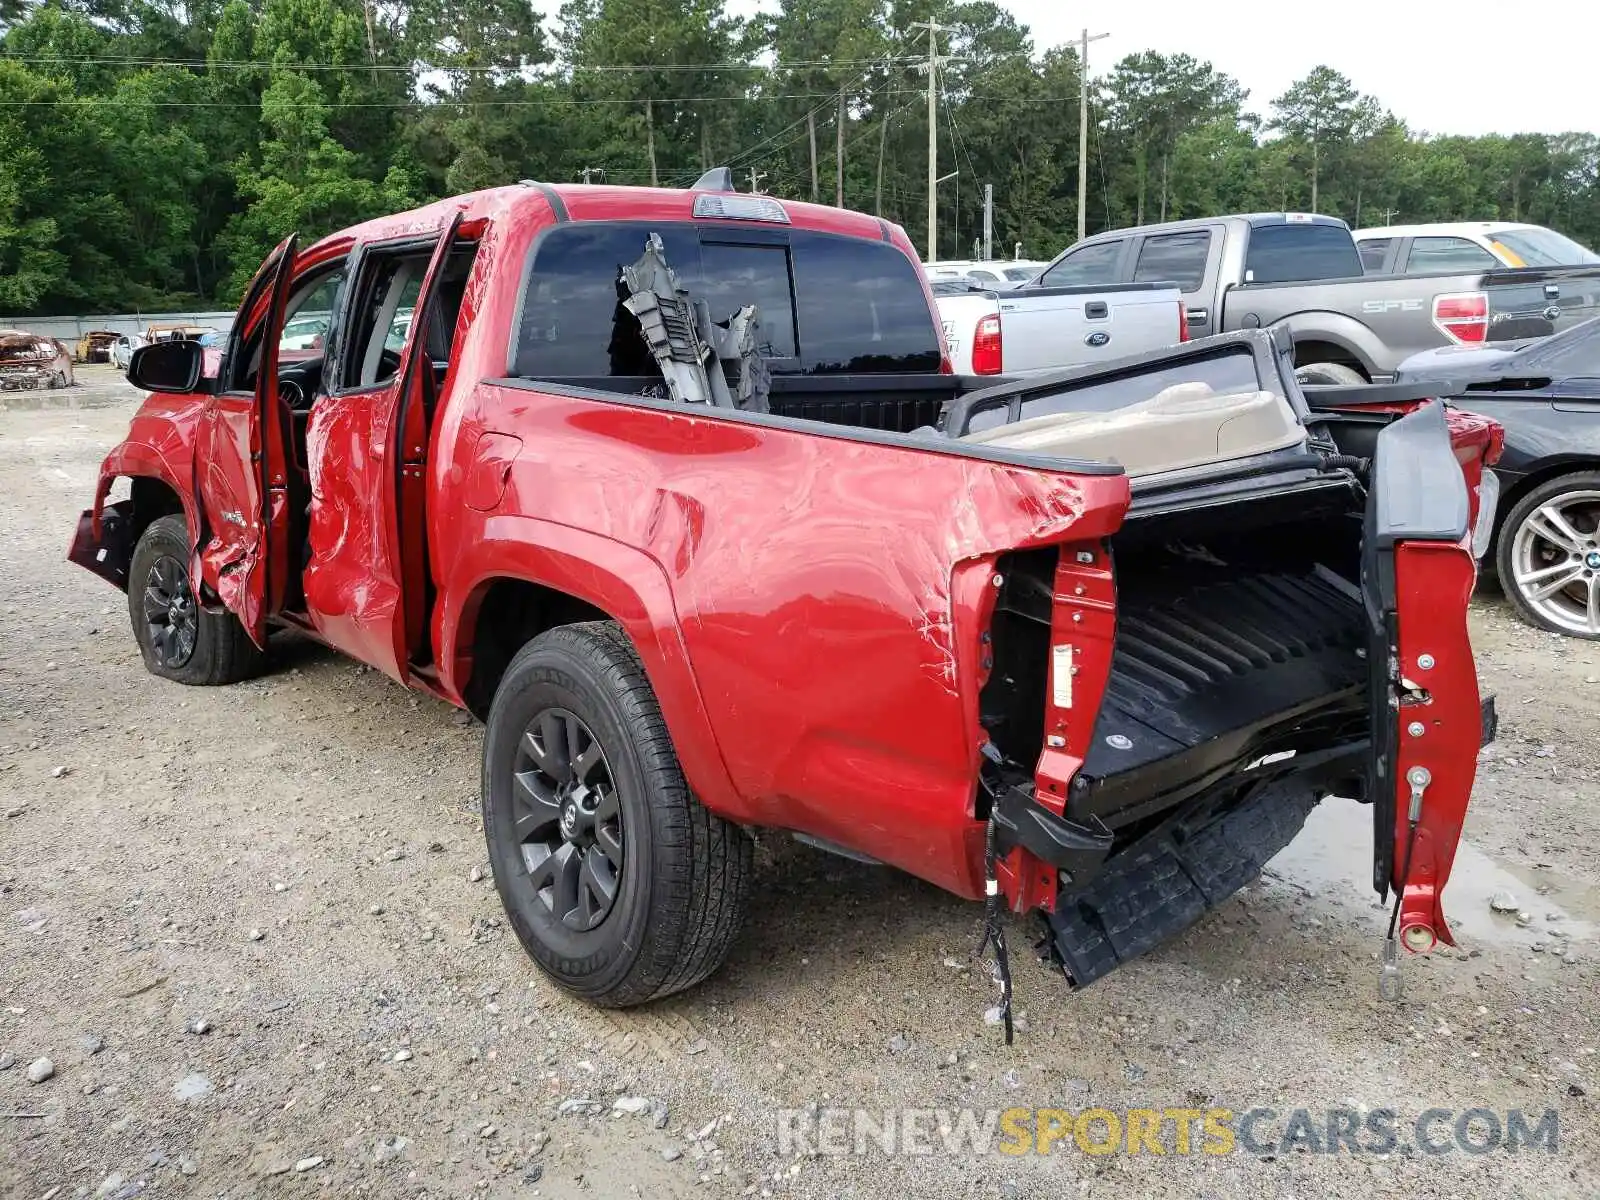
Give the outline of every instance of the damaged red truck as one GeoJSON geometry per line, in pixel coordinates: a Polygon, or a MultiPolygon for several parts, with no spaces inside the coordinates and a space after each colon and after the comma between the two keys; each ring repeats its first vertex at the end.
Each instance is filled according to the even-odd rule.
{"type": "Polygon", "coordinates": [[[603,1005],[633,1005],[696,984],[727,956],[751,882],[751,831],[771,828],[1045,920],[1052,957],[1079,987],[1177,933],[1253,878],[1326,794],[1363,798],[1374,815],[1373,886],[1397,902],[1389,952],[1452,940],[1441,906],[1492,705],[1480,699],[1466,626],[1477,536],[1490,528],[1498,426],[1401,388],[1304,393],[1285,336],[1256,329],[1045,377],[975,382],[950,375],[929,293],[903,230],[857,213],[732,193],[714,180],[688,191],[523,184],[469,195],[271,254],[246,296],[220,364],[190,342],[144,347],[129,372],[151,394],[109,456],[69,557],[122,588],[148,669],[184,684],[227,684],[260,668],[270,628],[294,628],[484,719],[482,809],[494,878],[515,930],[535,961],[564,987],[603,1005]],[[311,353],[278,344],[287,319],[329,312],[327,344],[311,353]]]}

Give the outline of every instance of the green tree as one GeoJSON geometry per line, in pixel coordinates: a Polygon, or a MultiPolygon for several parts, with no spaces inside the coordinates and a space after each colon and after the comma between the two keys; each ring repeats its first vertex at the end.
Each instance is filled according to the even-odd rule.
{"type": "Polygon", "coordinates": [[[1361,117],[1359,94],[1348,78],[1326,66],[1318,66],[1272,102],[1274,115],[1269,127],[1282,133],[1292,151],[1304,148],[1309,159],[1310,207],[1314,212],[1319,208],[1320,161],[1330,148],[1348,144],[1361,117]]]}
{"type": "Polygon", "coordinates": [[[741,33],[738,21],[726,14],[721,0],[569,0],[561,9],[561,48],[563,61],[569,70],[574,98],[605,111],[589,122],[594,149],[604,149],[611,160],[625,163],[616,174],[659,186],[663,164],[685,183],[712,158],[708,122],[716,99],[746,85],[747,72],[728,62],[741,33]],[[642,142],[643,156],[626,151],[629,140],[642,142]]]}
{"type": "Polygon", "coordinates": [[[1136,177],[1135,222],[1144,222],[1150,173],[1157,175],[1159,203],[1155,219],[1167,220],[1171,188],[1170,169],[1181,139],[1199,129],[1237,127],[1246,93],[1234,80],[1186,54],[1167,55],[1143,51],[1121,59],[1105,83],[1112,129],[1132,143],[1136,177]]]}
{"type": "Polygon", "coordinates": [[[258,162],[247,159],[237,167],[237,188],[248,207],[234,217],[222,237],[233,265],[229,294],[240,293],[271,246],[293,231],[307,240],[416,203],[411,180],[401,168],[391,168],[381,183],[362,177],[357,170],[357,156],[330,135],[327,105],[318,84],[296,71],[276,71],[262,98],[261,117],[264,137],[258,162]]]}

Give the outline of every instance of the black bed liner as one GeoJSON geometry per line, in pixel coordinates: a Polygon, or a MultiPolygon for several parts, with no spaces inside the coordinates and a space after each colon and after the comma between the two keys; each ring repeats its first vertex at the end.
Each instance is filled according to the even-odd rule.
{"type": "Polygon", "coordinates": [[[1073,782],[1069,813],[1079,820],[1093,814],[1114,829],[1178,804],[1259,757],[1338,745],[1365,737],[1365,671],[1361,596],[1354,586],[1322,566],[1287,571],[1249,570],[1179,561],[1120,580],[1117,631],[1110,677],[1083,768],[1073,782]]]}

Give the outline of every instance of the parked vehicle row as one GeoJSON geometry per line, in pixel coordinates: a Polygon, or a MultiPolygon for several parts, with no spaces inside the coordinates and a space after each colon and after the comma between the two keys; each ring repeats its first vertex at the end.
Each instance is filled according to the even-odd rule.
{"type": "Polygon", "coordinates": [[[924,272],[932,282],[963,280],[998,291],[1010,290],[1021,286],[1036,277],[1049,264],[1041,261],[1016,259],[1011,261],[961,260],[946,260],[924,265],[924,272]]]}
{"type": "Polygon", "coordinates": [[[1028,287],[1103,286],[1142,281],[1175,281],[1182,291],[1191,337],[1242,328],[1285,327],[1294,340],[1296,365],[1304,383],[1339,384],[1389,380],[1403,358],[1438,346],[1513,340],[1556,332],[1600,313],[1600,264],[1514,269],[1475,269],[1432,274],[1364,275],[1361,256],[1345,222],[1326,216],[1281,213],[1199,219],[1102,233],[1073,245],[1028,287]]]}
{"type": "Polygon", "coordinates": [[[1325,405],[1298,387],[1287,330],[1250,329],[1042,375],[975,380],[952,373],[925,278],[904,231],[866,214],[734,193],[725,171],[689,191],[529,184],[480,192],[334,234],[301,251],[291,236],[262,263],[220,357],[186,340],[139,348],[129,376],[151,394],[105,462],[70,558],[127,592],[132,629],[150,672],[184,684],[226,684],[261,668],[270,627],[295,628],[485,720],[482,807],[490,862],[513,928],[536,963],[565,988],[603,1005],[632,1005],[694,985],[723,962],[751,887],[751,828],[780,829],[983,901],[1003,965],[1002,908],[1045,913],[1048,949],[1069,983],[1080,987],[1174,935],[1260,873],[1324,794],[1363,796],[1372,808],[1374,888],[1396,906],[1388,954],[1453,941],[1441,906],[1492,705],[1480,700],[1466,624],[1475,546],[1488,536],[1495,423],[1427,399],[1325,405]],[[333,314],[322,353],[291,349],[289,330],[306,311],[333,314]]]}

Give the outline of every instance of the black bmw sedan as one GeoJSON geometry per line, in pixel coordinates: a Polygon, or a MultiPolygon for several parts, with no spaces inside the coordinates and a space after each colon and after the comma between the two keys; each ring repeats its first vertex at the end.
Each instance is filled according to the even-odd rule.
{"type": "Polygon", "coordinates": [[[1505,427],[1505,449],[1497,469],[1502,491],[1493,542],[1485,562],[1493,566],[1510,601],[1526,620],[1545,629],[1600,640],[1600,318],[1541,339],[1444,348],[1417,355],[1400,364],[1395,383],[1443,382],[1440,392],[1458,406],[1494,418],[1505,427]]]}

